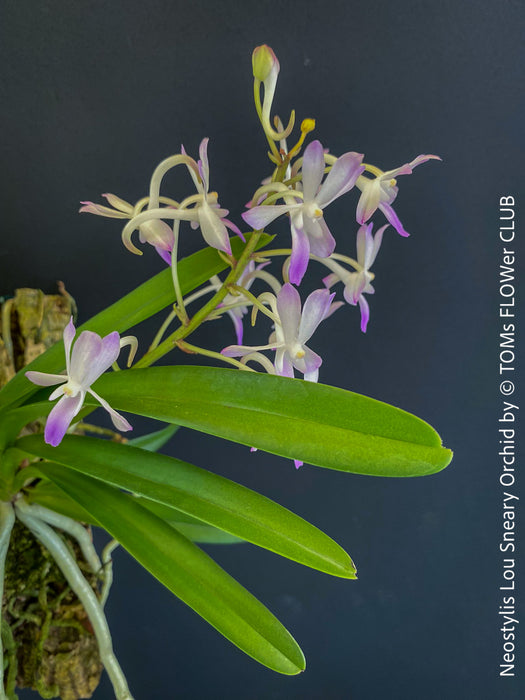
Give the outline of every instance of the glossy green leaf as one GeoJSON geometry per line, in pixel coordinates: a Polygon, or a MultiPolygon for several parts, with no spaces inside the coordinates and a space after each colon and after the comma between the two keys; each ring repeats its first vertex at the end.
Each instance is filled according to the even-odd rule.
{"type": "Polygon", "coordinates": [[[311,524],[260,494],[225,478],[176,459],[125,445],[87,437],[66,436],[58,447],[52,447],[44,443],[42,435],[23,437],[15,445],[19,449],[63,465],[112,485],[181,511],[217,528],[300,563],[330,574],[347,578],[355,578],[355,568],[348,554],[330,538],[311,524]]]}
{"type": "MultiPolygon", "coordinates": [[[[167,307],[175,301],[171,273],[169,269],[165,269],[110,306],[78,328],[79,332],[88,329],[103,336],[113,331],[124,332],[167,307]]],[[[30,363],[0,390],[0,410],[34,393],[39,388],[27,380],[24,373],[28,370],[58,373],[65,368],[64,350],[62,340],[30,363]]],[[[205,282],[212,276],[226,269],[227,265],[214,248],[206,248],[178,261],[179,282],[184,296],[205,282]]],[[[238,257],[244,248],[242,241],[236,237],[231,240],[232,254],[238,257]]],[[[273,237],[263,234],[258,242],[257,249],[264,247],[273,237]]]]}
{"type": "Polygon", "coordinates": [[[290,634],[267,608],[222,569],[205,553],[158,517],[122,493],[98,481],[53,464],[40,465],[45,474],[60,488],[81,506],[143,566],[165,586],[239,648],[262,664],[280,673],[291,675],[301,672],[305,667],[304,657],[298,645],[290,634]]]}
{"type": "MultiPolygon", "coordinates": [[[[31,403],[9,410],[0,413],[0,453],[15,440],[23,427],[36,421],[42,420],[44,422],[50,412],[57,403],[46,400],[40,401],[41,400],[31,403]]],[[[75,418],[75,422],[82,421],[84,417],[90,414],[93,410],[93,406],[88,405],[83,407],[75,418]]],[[[42,398],[50,393],[49,389],[40,389],[38,392],[39,398],[42,398]]],[[[177,430],[177,426],[169,426],[173,434],[177,430]]],[[[168,427],[164,430],[168,431],[168,427]]]]}
{"type": "Polygon", "coordinates": [[[234,536],[229,533],[209,525],[191,516],[176,509],[142,497],[130,495],[130,498],[134,498],[140,505],[146,508],[175,528],[191,541],[206,544],[236,544],[246,542],[242,538],[234,536]]]}
{"type": "Polygon", "coordinates": [[[56,512],[78,521],[92,525],[97,524],[95,519],[79,504],[71,498],[53,483],[44,478],[35,486],[25,490],[25,496],[27,501],[31,504],[38,504],[56,512]]]}
{"type": "Polygon", "coordinates": [[[96,384],[96,390],[116,409],[175,423],[287,457],[298,459],[311,464],[343,471],[380,476],[417,476],[431,474],[444,468],[451,461],[452,453],[443,447],[438,433],[422,420],[406,412],[376,400],[340,389],[301,380],[227,369],[177,366],[132,370],[104,375],[96,384]]]}
{"type": "Polygon", "coordinates": [[[143,449],[149,451],[157,451],[165,445],[177,431],[180,426],[176,425],[169,425],[162,429],[127,441],[127,445],[143,449]]]}
{"type": "Polygon", "coordinates": [[[24,426],[48,415],[54,404],[47,401],[26,405],[6,412],[0,415],[0,453],[4,450],[6,446],[14,440],[24,426]]]}
{"type": "MultiPolygon", "coordinates": [[[[156,503],[143,498],[139,498],[129,495],[128,497],[133,498],[142,506],[146,508],[178,530],[182,534],[193,542],[212,544],[230,544],[243,542],[243,540],[208,525],[179,511],[156,503]]],[[[93,525],[97,524],[93,517],[77,503],[67,495],[53,483],[44,478],[38,484],[26,490],[26,497],[29,503],[36,503],[73,519],[93,525]]]]}

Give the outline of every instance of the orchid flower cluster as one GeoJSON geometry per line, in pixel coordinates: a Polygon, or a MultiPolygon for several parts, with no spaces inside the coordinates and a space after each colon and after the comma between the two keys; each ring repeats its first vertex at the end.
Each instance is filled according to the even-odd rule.
{"type": "MultiPolygon", "coordinates": [[[[375,292],[373,267],[388,227],[404,237],[409,235],[392,207],[398,195],[397,179],[437,155],[420,155],[404,165],[385,171],[365,162],[363,154],[352,151],[334,156],[319,139],[308,140],[316,125],[312,118],[303,119],[296,142],[289,146],[296,120],[292,111],[286,126],[272,111],[280,65],[272,49],[260,45],[252,54],[255,106],[269,149],[270,170],[234,224],[213,188],[208,154],[209,138],[202,139],[196,159],[184,149],[161,162],[152,173],[148,194],[133,204],[112,193],[102,195],[106,203],[83,202],[80,211],[123,221],[122,242],[131,253],[142,255],[139,244],[150,244],[162,259],[162,271],[90,320],[78,335],[72,318],[62,321],[65,358],[59,345],[52,345],[0,388],[0,599],[3,591],[6,559],[17,518],[49,552],[83,606],[97,641],[101,661],[108,672],[118,700],[133,699],[115,655],[103,608],[111,582],[111,551],[116,541],[165,586],[247,654],[276,672],[293,675],[305,669],[304,657],[294,638],[268,610],[196,546],[195,542],[221,543],[247,541],[322,572],[349,579],[357,578],[351,557],[327,535],[281,506],[227,478],[157,452],[181,425],[285,457],[330,469],[379,476],[420,476],[438,471],[450,463],[451,455],[431,426],[401,410],[365,396],[317,384],[322,363],[312,338],[320,325],[347,304],[360,309],[361,331],[366,333],[370,316],[367,297],[375,292]],[[93,399],[107,411],[116,430],[126,432],[133,427],[117,409],[170,424],[162,429],[128,442],[110,430],[82,422],[93,407],[93,399]],[[187,340],[203,323],[228,316],[233,323],[232,343],[222,348],[200,347],[187,340]],[[119,334],[164,310],[168,312],[146,351],[135,361],[138,339],[119,334]],[[178,348],[240,369],[151,365],[178,348]],[[355,196],[343,235],[333,236],[324,213],[336,199],[355,196]],[[77,541],[91,575],[102,580],[102,591],[87,579],[55,528],[77,541]],[[164,176],[178,165],[188,177],[188,189],[173,197],[165,192],[164,176]],[[103,527],[113,539],[99,560],[83,522],[103,527]],[[201,234],[204,247],[186,258],[180,258],[180,237],[201,234]],[[245,319],[266,324],[259,344],[244,343],[245,319]],[[307,295],[303,292],[307,269],[322,266],[318,288],[307,295]],[[275,248],[271,225],[280,218],[289,221],[289,230],[275,248]],[[130,347],[127,370],[120,371],[117,361],[123,347],[130,347]],[[355,258],[347,254],[347,235],[355,236],[355,258]],[[54,387],[46,402],[37,387],[54,387]],[[278,275],[270,265],[281,258],[278,275]]],[[[4,648],[0,638],[0,667],[9,669],[0,690],[15,688],[16,645],[4,648]]],[[[0,349],[9,355],[11,322],[1,324],[0,349]]]]}
{"type": "MultiPolygon", "coordinates": [[[[306,137],[316,128],[314,119],[303,120],[298,141],[289,149],[287,143],[296,119],[293,111],[286,129],[277,115],[271,124],[272,107],[280,65],[272,49],[263,44],[253,52],[255,106],[270,149],[268,154],[274,170],[255,191],[241,218],[252,229],[250,242],[238,260],[232,253],[230,232],[246,243],[242,230],[227,217],[230,212],[219,204],[218,194],[210,189],[209,138],[202,139],[197,161],[184,150],[162,161],[152,173],[148,195],[132,205],[114,194],[102,194],[109,206],[85,201],[79,211],[127,221],[122,231],[122,241],[130,252],[141,255],[132,238],[136,230],[141,244],[150,244],[170,267],[177,301],[146,354],[156,360],[163,335],[177,318],[182,326],[171,337],[179,348],[219,358],[242,369],[254,371],[254,363],[269,373],[293,378],[298,372],[306,381],[317,382],[322,358],[307,345],[321,323],[346,303],[360,308],[361,330],[365,333],[371,316],[367,296],[374,293],[372,267],[380,249],[385,231],[390,225],[400,236],[409,236],[392,206],[398,194],[397,177],[411,174],[416,166],[439,156],[420,155],[404,165],[385,171],[365,162],[363,154],[351,151],[336,157],[318,140],[311,141],[302,151],[306,137]],[[231,270],[225,281],[215,275],[199,290],[184,298],[178,276],[178,252],[182,221],[199,230],[206,244],[224,258],[231,270]],[[187,306],[208,294],[213,295],[198,323],[228,314],[234,325],[236,342],[218,352],[189,345],[184,339],[197,323],[188,315],[187,306]],[[360,192],[355,210],[356,258],[336,251],[336,241],[325,220],[325,208],[354,189],[360,192]],[[276,219],[287,216],[290,226],[291,246],[255,251],[256,241],[276,219]],[[164,177],[171,169],[181,165],[185,167],[195,190],[179,200],[160,194],[164,177]],[[253,346],[243,345],[243,318],[251,310],[252,325],[260,312],[271,320],[272,329],[266,343],[253,346]],[[302,304],[300,287],[311,261],[321,264],[329,272],[322,280],[324,286],[311,293],[302,304]],[[273,257],[284,257],[282,282],[266,269],[273,257]],[[387,221],[374,234],[372,217],[379,211],[387,221]],[[256,280],[269,288],[255,296],[250,289],[256,280]],[[334,301],[340,284],[344,301],[334,301]]],[[[40,385],[66,382],[50,395],[50,400],[63,396],[49,418],[45,440],[58,445],[78,410],[91,383],[116,360],[119,341],[117,333],[103,339],[86,331],[80,336],[69,360],[74,329],[71,323],[64,332],[67,361],[67,377],[28,372],[26,377],[40,385]]],[[[111,416],[116,428],[127,431],[132,427],[98,396],[94,394],[111,416]]],[[[128,338],[120,340],[120,345],[133,342],[128,338]]]]}

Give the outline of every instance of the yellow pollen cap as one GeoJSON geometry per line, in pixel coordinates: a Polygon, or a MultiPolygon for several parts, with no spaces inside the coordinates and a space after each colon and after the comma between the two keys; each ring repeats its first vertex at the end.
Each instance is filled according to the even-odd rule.
{"type": "Polygon", "coordinates": [[[301,132],[306,133],[308,133],[314,130],[316,124],[315,119],[309,118],[302,120],[301,127],[301,132]]]}

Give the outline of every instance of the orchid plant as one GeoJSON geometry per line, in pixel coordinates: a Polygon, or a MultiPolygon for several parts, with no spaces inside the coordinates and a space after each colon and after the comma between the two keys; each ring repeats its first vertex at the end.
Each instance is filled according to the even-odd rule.
{"type": "MultiPolygon", "coordinates": [[[[268,609],[205,554],[196,543],[250,542],[330,575],[354,580],[357,571],[349,555],[335,541],[295,514],[259,494],[214,473],[157,452],[181,425],[291,459],[297,469],[304,464],[375,476],[421,476],[444,469],[452,457],[435,431],[425,422],[397,408],[351,392],[317,383],[323,359],[315,352],[314,332],[333,314],[343,315],[345,305],[360,306],[362,332],[366,332],[371,310],[364,296],[374,293],[372,268],[389,225],[402,236],[408,236],[392,206],[399,192],[396,179],[437,156],[421,155],[401,167],[385,171],[366,162],[363,154],[351,151],[335,157],[317,138],[304,145],[315,126],[314,119],[303,119],[295,145],[287,145],[296,125],[293,111],[286,127],[271,111],[280,67],[272,48],[262,45],[253,51],[254,103],[269,149],[270,171],[256,188],[242,216],[244,231],[231,221],[213,189],[207,138],[202,139],[196,160],[183,149],[160,163],[152,174],[148,194],[132,205],[114,194],[104,194],[105,204],[83,201],[80,212],[121,220],[123,245],[133,254],[142,255],[133,238],[156,249],[162,271],[77,329],[72,313],[63,324],[63,338],[21,370],[0,390],[0,591],[5,587],[0,652],[0,667],[5,669],[0,697],[14,698],[17,682],[28,676],[17,631],[32,623],[28,615],[17,610],[7,573],[20,537],[28,538],[56,563],[64,582],[64,595],[76,596],[90,624],[101,662],[110,677],[117,700],[133,697],[115,654],[103,607],[112,582],[111,550],[120,544],[164,585],[244,652],[278,673],[298,674],[306,665],[297,642],[268,609]],[[324,218],[330,204],[342,196],[349,202],[358,194],[347,221],[355,220],[357,258],[347,255],[345,238],[336,239],[324,218]],[[228,316],[233,321],[232,345],[208,348],[187,341],[201,324],[228,316]],[[138,340],[121,334],[164,309],[167,315],[144,353],[134,362],[138,340]],[[132,431],[133,415],[142,415],[169,424],[154,433],[130,440],[119,433],[132,431]],[[163,189],[164,175],[180,165],[188,173],[188,189],[171,197],[163,189]],[[199,228],[205,247],[188,257],[179,257],[179,238],[199,228]],[[188,367],[177,363],[176,350],[198,354],[230,367],[188,367]],[[289,219],[291,237],[275,246],[270,224],[280,216],[289,219]],[[103,429],[85,421],[98,404],[109,413],[115,430],[103,429]],[[92,525],[108,531],[112,541],[99,557],[89,535],[92,525]],[[318,288],[305,297],[301,285],[310,267],[322,272],[318,288]],[[260,344],[243,344],[246,321],[260,329],[260,344]],[[126,370],[120,369],[116,361],[124,345],[131,348],[126,370]],[[374,235],[372,218],[377,212],[380,227],[374,235]],[[169,363],[151,367],[166,356],[169,363]],[[281,259],[278,273],[271,264],[281,259]]],[[[40,667],[30,669],[33,686],[45,696],[88,697],[45,682],[40,667]]],[[[11,345],[5,332],[0,348],[9,357],[11,345]]],[[[45,630],[37,631],[35,644],[43,646],[45,630]]]]}

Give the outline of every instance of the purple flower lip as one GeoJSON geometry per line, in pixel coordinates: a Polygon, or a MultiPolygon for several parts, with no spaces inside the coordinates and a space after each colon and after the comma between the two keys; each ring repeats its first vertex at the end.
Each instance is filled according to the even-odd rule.
{"type": "Polygon", "coordinates": [[[71,423],[82,407],[87,392],[96,398],[109,414],[114,425],[120,431],[132,430],[132,426],[101,397],[89,387],[116,361],[121,349],[124,345],[132,345],[132,354],[136,348],[136,339],[131,336],[121,339],[116,330],[103,338],[90,331],[83,331],[72,348],[76,329],[71,318],[63,333],[66,361],[66,375],[58,375],[32,371],[26,372],[26,377],[35,384],[41,386],[51,386],[60,384],[49,397],[50,402],[61,397],[50,413],[45,426],[44,436],[46,443],[56,446],[61,442],[71,423]]]}

